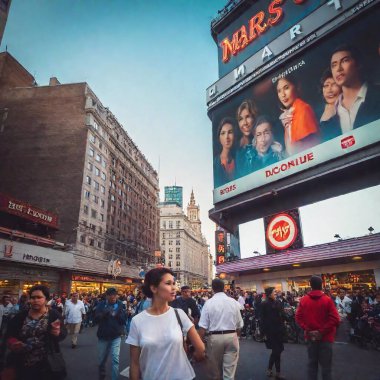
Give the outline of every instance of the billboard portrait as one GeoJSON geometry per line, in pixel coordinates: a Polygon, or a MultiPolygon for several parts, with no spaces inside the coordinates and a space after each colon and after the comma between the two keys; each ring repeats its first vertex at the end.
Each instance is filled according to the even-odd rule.
{"type": "Polygon", "coordinates": [[[279,68],[261,78],[220,105],[215,106],[209,113],[213,126],[214,203],[218,202],[336,158],[380,141],[380,30],[378,21],[380,17],[380,8],[376,8],[358,17],[326,36],[304,51],[292,57],[279,68]]]}

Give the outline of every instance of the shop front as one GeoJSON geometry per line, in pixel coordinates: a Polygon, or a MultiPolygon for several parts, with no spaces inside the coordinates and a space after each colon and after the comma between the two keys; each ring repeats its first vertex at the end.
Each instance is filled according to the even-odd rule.
{"type": "Polygon", "coordinates": [[[81,294],[100,294],[104,293],[107,289],[112,287],[116,289],[119,294],[125,294],[130,292],[134,292],[139,283],[141,284],[141,281],[135,280],[128,278],[119,278],[115,279],[98,276],[83,274],[73,274],[72,277],[71,288],[71,292],[77,292],[81,294]]]}
{"type": "Polygon", "coordinates": [[[62,291],[62,281],[67,275],[74,262],[72,253],[46,248],[24,243],[14,242],[4,239],[0,239],[0,295],[7,294],[17,297],[26,292],[34,285],[39,284],[45,285],[49,288],[51,293],[57,293],[62,291]]]}

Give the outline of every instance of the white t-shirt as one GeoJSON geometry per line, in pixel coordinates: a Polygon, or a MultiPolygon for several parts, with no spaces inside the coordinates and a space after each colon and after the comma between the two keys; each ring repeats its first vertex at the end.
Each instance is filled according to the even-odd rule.
{"type": "MultiPolygon", "coordinates": [[[[195,378],[195,374],[183,348],[183,336],[173,308],[171,306],[168,311],[160,315],[151,315],[145,310],[133,317],[129,334],[126,343],[140,347],[141,351],[139,362],[143,380],[189,380],[195,378]]],[[[177,309],[183,326],[183,330],[186,334],[193,324],[181,309],[177,309]]]]}
{"type": "Polygon", "coordinates": [[[67,300],[65,304],[64,315],[67,323],[72,323],[76,324],[82,322],[82,314],[86,314],[84,306],[84,303],[80,300],[79,300],[75,303],[74,304],[71,300],[67,300]]]}

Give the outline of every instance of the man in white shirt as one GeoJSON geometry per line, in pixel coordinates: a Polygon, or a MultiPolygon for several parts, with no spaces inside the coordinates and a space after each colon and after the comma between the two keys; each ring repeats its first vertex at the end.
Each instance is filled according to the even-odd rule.
{"type": "Polygon", "coordinates": [[[208,358],[209,370],[209,379],[219,379],[230,380],[234,379],[239,355],[239,344],[238,333],[243,326],[243,322],[240,311],[239,303],[235,300],[227,296],[224,292],[224,282],[219,278],[212,280],[212,288],[215,294],[212,298],[207,301],[203,307],[199,325],[199,334],[203,339],[207,331],[208,333],[206,352],[208,358]]]}
{"type": "MultiPolygon", "coordinates": [[[[379,97],[379,89],[375,86],[369,86],[367,82],[363,79],[363,67],[361,54],[353,47],[349,45],[342,45],[334,50],[331,56],[331,70],[335,83],[342,88],[342,92],[339,97],[336,103],[336,111],[342,133],[348,132],[354,129],[378,119],[380,114],[378,105],[379,97]]],[[[331,121],[335,120],[334,116],[331,121]]]]}
{"type": "Polygon", "coordinates": [[[71,294],[71,300],[66,301],[64,309],[64,316],[66,325],[68,332],[71,336],[72,348],[76,348],[77,344],[77,340],[81,325],[83,316],[86,314],[84,304],[79,298],[79,294],[75,292],[71,294]]]}
{"type": "Polygon", "coordinates": [[[241,290],[238,298],[238,302],[240,306],[240,310],[244,310],[245,306],[245,296],[244,291],[241,290]]]}

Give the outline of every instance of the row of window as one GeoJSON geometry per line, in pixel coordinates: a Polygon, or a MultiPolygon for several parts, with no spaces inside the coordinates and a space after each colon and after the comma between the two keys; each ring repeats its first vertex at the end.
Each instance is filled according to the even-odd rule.
{"type": "MultiPolygon", "coordinates": [[[[98,214],[99,216],[99,220],[103,222],[104,222],[104,214],[100,213],[93,209],[91,209],[91,218],[96,219],[98,218],[98,214]]],[[[85,206],[84,204],[83,209],[84,214],[88,215],[89,213],[89,208],[86,204],[85,206]]]]}
{"type": "MultiPolygon", "coordinates": [[[[176,254],[176,260],[180,260],[181,256],[180,258],[180,254],[176,254]]],[[[172,260],[173,259],[173,255],[171,254],[169,254],[169,260],[172,260]]]]}
{"type": "Polygon", "coordinates": [[[90,187],[92,183],[94,188],[94,189],[101,192],[103,194],[105,194],[105,186],[104,186],[100,184],[96,181],[91,178],[91,177],[87,175],[86,178],[86,182],[90,187]]]}
{"type": "MultiPolygon", "coordinates": [[[[173,229],[174,227],[173,228],[174,224],[173,221],[168,221],[168,225],[165,220],[164,222],[163,220],[162,227],[164,229],[168,228],[167,227],[166,228],[167,224],[169,229],[173,229]]],[[[174,228],[178,229],[181,228],[181,221],[177,220],[175,224],[177,226],[174,228]]]]}
{"type": "Polygon", "coordinates": [[[106,174],[97,167],[95,166],[90,162],[87,163],[87,168],[91,173],[94,170],[95,175],[102,178],[105,182],[106,178],[106,174]]]}
{"type": "MultiPolygon", "coordinates": [[[[180,253],[181,251],[181,250],[178,246],[176,249],[176,253],[180,253]]],[[[169,247],[168,250],[169,253],[172,253],[173,252],[173,248],[169,247]]],[[[162,249],[162,253],[165,254],[165,249],[162,249]]]]}
{"type": "Polygon", "coordinates": [[[91,147],[90,146],[88,153],[89,156],[91,157],[95,157],[95,160],[101,164],[103,168],[106,168],[106,162],[104,158],[103,158],[101,154],[95,152],[95,150],[91,147]]]}
{"type": "MultiPolygon", "coordinates": [[[[176,240],[176,244],[174,245],[178,246],[181,245],[181,241],[180,240],[176,240]]],[[[173,240],[169,240],[168,243],[168,245],[173,245],[173,240]]],[[[165,245],[166,241],[164,240],[162,240],[162,245],[165,245]]]]}
{"type": "Polygon", "coordinates": [[[95,241],[95,239],[91,237],[86,237],[85,235],[81,235],[80,238],[80,242],[83,244],[88,244],[90,246],[96,247],[100,249],[102,248],[102,242],[100,241],[95,241]]]}
{"type": "MultiPolygon", "coordinates": [[[[174,233],[162,233],[162,239],[165,239],[166,237],[170,238],[174,237],[174,235],[173,237],[174,233]]],[[[176,239],[177,238],[180,238],[181,236],[181,232],[177,231],[175,234],[176,239]]]]}
{"type": "MultiPolygon", "coordinates": [[[[180,267],[181,265],[181,264],[178,260],[176,263],[176,267],[180,267]]],[[[172,263],[170,260],[168,263],[168,267],[172,267],[172,263]]]]}
{"type": "Polygon", "coordinates": [[[93,194],[91,198],[91,192],[87,190],[84,190],[84,198],[88,200],[92,200],[94,203],[99,204],[103,208],[105,207],[105,203],[104,199],[102,199],[98,196],[94,194],[93,194]]]}

